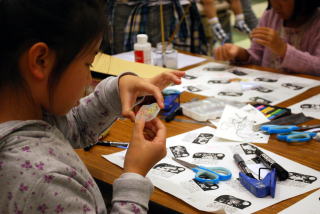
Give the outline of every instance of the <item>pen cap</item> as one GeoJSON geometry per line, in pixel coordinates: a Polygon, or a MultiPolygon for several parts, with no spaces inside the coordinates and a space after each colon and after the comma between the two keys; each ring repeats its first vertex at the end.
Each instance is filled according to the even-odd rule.
{"type": "Polygon", "coordinates": [[[243,160],[239,154],[237,153],[235,153],[233,157],[237,164],[240,162],[244,161],[243,160]]]}

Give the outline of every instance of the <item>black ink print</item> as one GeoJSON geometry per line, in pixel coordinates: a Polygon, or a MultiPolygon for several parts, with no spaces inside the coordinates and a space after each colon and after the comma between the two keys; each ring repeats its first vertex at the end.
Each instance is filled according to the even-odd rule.
{"type": "Polygon", "coordinates": [[[213,139],[213,134],[206,133],[203,133],[199,134],[199,135],[195,140],[194,139],[192,143],[199,144],[207,144],[212,137],[213,139]]]}
{"type": "Polygon", "coordinates": [[[160,171],[167,172],[171,173],[178,174],[186,170],[185,169],[184,167],[175,166],[170,164],[164,163],[160,163],[153,167],[153,169],[155,169],[160,171]]]}
{"type": "Polygon", "coordinates": [[[301,109],[306,110],[320,110],[320,104],[301,104],[300,107],[301,109]]]}
{"type": "Polygon", "coordinates": [[[251,204],[251,202],[250,201],[246,201],[242,199],[240,199],[230,195],[222,195],[215,199],[215,201],[240,209],[244,209],[250,206],[251,204]]]}
{"type": "Polygon", "coordinates": [[[220,66],[206,67],[203,68],[203,71],[224,71],[228,69],[228,66],[222,65],[220,66]]]}
{"type": "Polygon", "coordinates": [[[261,86],[259,86],[252,89],[263,93],[269,93],[274,91],[272,89],[268,89],[268,88],[261,86]]]}
{"type": "Polygon", "coordinates": [[[230,82],[230,80],[210,80],[206,83],[211,84],[229,84],[230,82]]]}
{"type": "Polygon", "coordinates": [[[248,74],[244,72],[236,69],[235,69],[230,72],[238,76],[244,76],[248,74]]]}
{"type": "Polygon", "coordinates": [[[176,159],[177,158],[185,157],[189,156],[189,154],[184,146],[173,146],[171,147],[170,148],[170,149],[176,159]]]}
{"type": "Polygon", "coordinates": [[[217,160],[221,160],[226,156],[222,153],[210,153],[201,152],[193,154],[193,158],[196,159],[208,159],[217,160]]]}
{"type": "Polygon", "coordinates": [[[187,88],[188,91],[193,92],[198,92],[202,91],[202,90],[196,87],[192,86],[187,86],[183,88],[187,88]]]}
{"type": "Polygon", "coordinates": [[[300,90],[304,88],[304,87],[291,83],[283,83],[282,86],[286,88],[288,88],[294,90],[300,90]]]}
{"type": "Polygon", "coordinates": [[[248,155],[255,154],[256,149],[257,148],[249,144],[245,143],[244,144],[240,144],[241,147],[245,154],[248,155]]]}
{"type": "Polygon", "coordinates": [[[216,184],[206,183],[202,183],[194,179],[193,180],[203,191],[207,191],[214,190],[218,189],[220,187],[216,184]]]}
{"type": "Polygon", "coordinates": [[[273,101],[270,101],[266,99],[259,97],[251,97],[250,100],[257,103],[265,104],[269,104],[273,101]]]}
{"type": "Polygon", "coordinates": [[[192,80],[198,78],[195,76],[189,75],[185,75],[181,78],[189,79],[187,80],[192,80]]]}
{"type": "Polygon", "coordinates": [[[218,95],[223,96],[229,96],[238,97],[243,95],[243,93],[241,92],[235,92],[227,91],[223,92],[224,91],[220,92],[219,91],[218,95]]]}
{"type": "Polygon", "coordinates": [[[255,79],[255,81],[266,82],[277,82],[277,79],[273,79],[264,77],[259,77],[255,79]]]}
{"type": "Polygon", "coordinates": [[[301,182],[311,184],[318,179],[317,178],[317,177],[309,175],[306,175],[294,172],[289,172],[289,178],[287,178],[294,181],[301,182]]]}

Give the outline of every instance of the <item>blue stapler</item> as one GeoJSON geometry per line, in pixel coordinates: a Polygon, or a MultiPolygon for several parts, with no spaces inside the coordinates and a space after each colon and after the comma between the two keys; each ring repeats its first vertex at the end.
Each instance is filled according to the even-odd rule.
{"type": "Polygon", "coordinates": [[[167,119],[165,120],[168,122],[173,119],[177,112],[180,108],[180,92],[176,90],[165,90],[163,91],[164,101],[164,107],[162,110],[161,114],[167,118],[169,118],[171,119],[167,121],[167,119]]]}
{"type": "Polygon", "coordinates": [[[243,172],[239,172],[239,179],[241,184],[254,195],[257,197],[261,198],[270,195],[274,198],[275,197],[276,181],[276,171],[273,167],[272,171],[267,174],[263,180],[259,180],[248,176],[244,173],[243,172]]]}

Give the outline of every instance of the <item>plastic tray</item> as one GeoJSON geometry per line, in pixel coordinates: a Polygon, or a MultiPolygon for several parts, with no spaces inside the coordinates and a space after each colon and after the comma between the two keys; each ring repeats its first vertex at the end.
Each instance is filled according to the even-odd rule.
{"type": "Polygon", "coordinates": [[[203,100],[202,100],[191,102],[181,104],[182,109],[184,115],[198,121],[206,121],[210,119],[217,119],[221,116],[225,106],[230,105],[235,106],[240,108],[246,105],[245,103],[238,102],[234,101],[218,99],[218,98],[211,97],[203,100]]]}

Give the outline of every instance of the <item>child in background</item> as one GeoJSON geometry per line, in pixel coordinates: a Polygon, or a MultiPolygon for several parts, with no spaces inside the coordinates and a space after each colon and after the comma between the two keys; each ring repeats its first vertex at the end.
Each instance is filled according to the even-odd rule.
{"type": "Polygon", "coordinates": [[[232,44],[226,44],[220,47],[215,50],[215,59],[224,61],[231,60],[237,62],[248,64],[254,64],[262,66],[290,72],[310,74],[320,76],[320,8],[320,0],[311,0],[307,1],[303,0],[270,0],[268,9],[264,14],[260,21],[259,26],[251,32],[252,43],[251,48],[247,50],[232,44]]]}
{"type": "MultiPolygon", "coordinates": [[[[201,0],[203,7],[204,13],[208,19],[208,21],[211,27],[211,29],[213,33],[219,41],[224,42],[232,38],[228,38],[228,36],[223,29],[218,19],[215,4],[215,0],[201,0]]],[[[245,22],[245,18],[243,12],[240,0],[229,0],[231,10],[234,12],[235,16],[235,21],[234,28],[244,33],[249,34],[251,31],[245,22]]]]}
{"type": "MultiPolygon", "coordinates": [[[[131,110],[138,97],[150,94],[155,97],[159,106],[163,108],[163,98],[160,90],[172,82],[178,84],[184,72],[171,72],[161,74],[151,79],[145,80],[127,72],[117,77],[108,78],[100,82],[93,93],[79,101],[91,80],[90,66],[99,48],[106,24],[103,4],[98,0],[0,0],[0,28],[5,29],[0,35],[0,185],[0,213],[107,213],[102,196],[94,180],[74,150],[95,143],[101,131],[110,126],[121,114],[134,120],[135,116],[131,110]]],[[[166,134],[165,126],[157,118],[147,123],[142,119],[136,120],[130,145],[125,158],[124,173],[113,183],[112,213],[146,213],[148,209],[148,202],[153,189],[151,182],[145,176],[151,167],[166,154],[165,142],[166,134]],[[143,135],[148,130],[148,136],[143,135]]]]}

